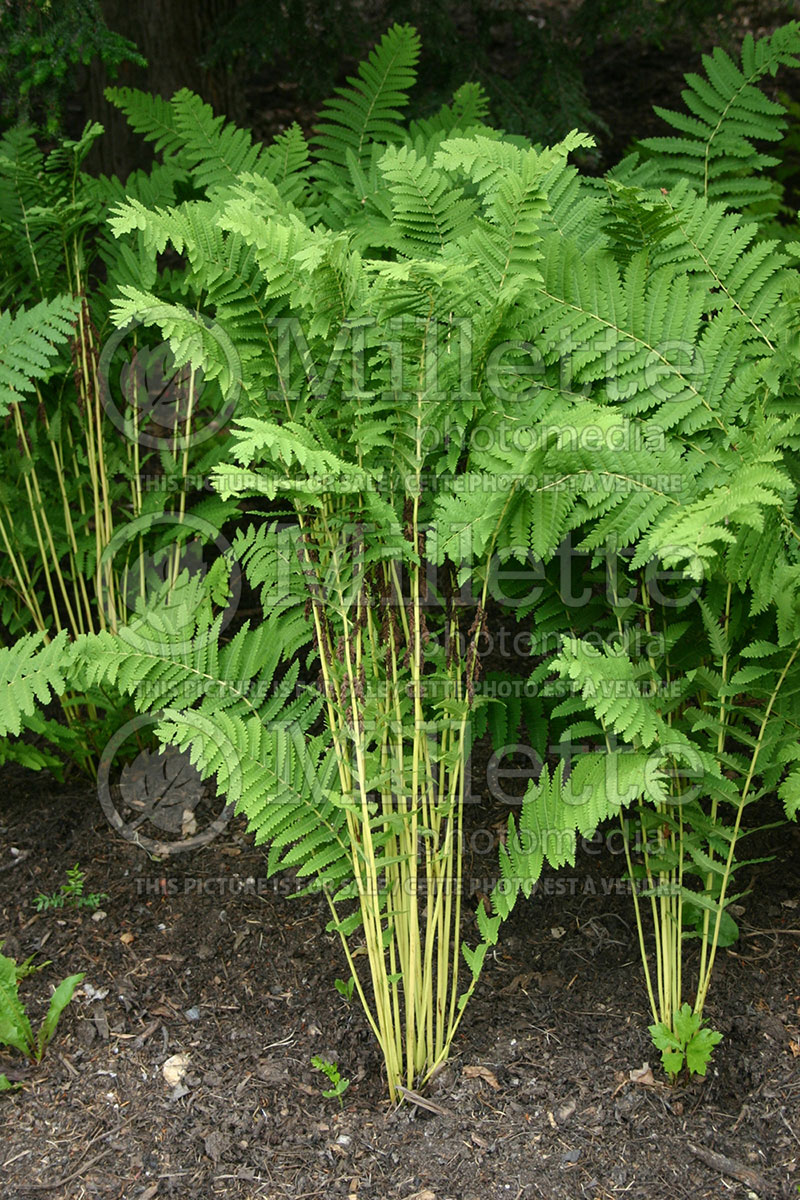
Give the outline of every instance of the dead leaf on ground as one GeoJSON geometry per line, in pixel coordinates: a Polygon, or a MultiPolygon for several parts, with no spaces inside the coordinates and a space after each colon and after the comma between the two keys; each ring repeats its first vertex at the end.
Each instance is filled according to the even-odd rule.
{"type": "Polygon", "coordinates": [[[533,977],[533,973],[529,972],[515,975],[510,982],[498,991],[498,994],[503,995],[511,994],[519,988],[524,991],[526,985],[530,982],[533,977]]]}
{"type": "Polygon", "coordinates": [[[789,1044],[789,1048],[794,1058],[800,1057],[800,1041],[792,1040],[790,1038],[789,1044]]]}
{"type": "Polygon", "coordinates": [[[629,1078],[632,1083],[648,1086],[655,1086],[655,1081],[652,1070],[649,1064],[646,1061],[641,1068],[631,1069],[629,1073],[629,1078]]]}
{"type": "Polygon", "coordinates": [[[213,1131],[204,1138],[204,1149],[209,1158],[217,1165],[222,1155],[228,1149],[231,1139],[218,1131],[213,1131]]]}
{"type": "Polygon", "coordinates": [[[190,1060],[189,1055],[180,1053],[172,1056],[165,1061],[162,1065],[162,1073],[165,1080],[169,1086],[174,1087],[181,1083],[186,1074],[190,1060]]]}
{"type": "Polygon", "coordinates": [[[436,1195],[434,1192],[428,1189],[424,1189],[424,1190],[416,1192],[405,1198],[405,1200],[437,1200],[436,1195]]]}
{"type": "Polygon", "coordinates": [[[494,1074],[487,1067],[480,1065],[468,1065],[463,1068],[463,1076],[466,1078],[480,1078],[484,1080],[495,1090],[499,1090],[499,1084],[494,1074]]]}

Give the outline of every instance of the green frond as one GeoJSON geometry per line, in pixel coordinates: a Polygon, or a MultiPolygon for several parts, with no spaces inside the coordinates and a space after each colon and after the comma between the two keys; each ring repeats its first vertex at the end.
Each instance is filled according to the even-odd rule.
{"type": "Polygon", "coordinates": [[[614,256],[622,267],[628,264],[633,256],[644,250],[651,257],[672,227],[671,213],[662,194],[650,195],[642,189],[623,184],[607,176],[606,183],[608,190],[608,206],[603,215],[602,228],[611,245],[614,256]]]}
{"type": "Polygon", "coordinates": [[[114,306],[113,318],[121,327],[134,320],[148,326],[160,327],[169,342],[177,367],[187,364],[202,369],[209,380],[217,379],[223,396],[234,395],[241,380],[241,361],[235,349],[223,330],[212,322],[203,318],[183,305],[160,302],[154,297],[130,285],[123,285],[114,306]]]}
{"type": "Polygon", "coordinates": [[[518,828],[510,815],[505,852],[508,860],[502,867],[504,879],[514,878],[524,895],[529,895],[533,883],[539,878],[545,861],[555,868],[568,863],[575,864],[575,825],[571,820],[570,810],[564,799],[563,761],[558,766],[551,777],[545,765],[537,782],[529,784],[523,803],[518,828]]]}
{"type": "Polygon", "coordinates": [[[11,647],[0,647],[0,737],[18,736],[29,720],[36,716],[38,707],[44,707],[54,698],[65,691],[69,651],[68,634],[63,630],[51,641],[44,645],[44,634],[39,633],[26,635],[20,638],[11,647]]]}
{"type": "Polygon", "coordinates": [[[165,163],[154,163],[148,172],[140,169],[133,172],[124,180],[116,176],[101,176],[89,178],[86,182],[87,191],[106,205],[121,204],[128,200],[134,199],[148,209],[174,204],[176,199],[176,186],[186,180],[187,174],[173,162],[169,161],[165,163]]]}
{"type": "Polygon", "coordinates": [[[577,243],[584,252],[604,244],[603,221],[606,209],[605,200],[596,180],[581,175],[576,168],[564,162],[556,162],[544,177],[544,189],[547,195],[549,208],[542,222],[543,233],[552,231],[577,243]]]}
{"type": "Polygon", "coordinates": [[[774,325],[774,315],[789,277],[786,267],[787,257],[779,250],[777,241],[757,240],[758,227],[727,211],[723,203],[704,204],[686,183],[681,182],[663,201],[663,206],[672,213],[673,225],[654,248],[653,259],[655,266],[679,264],[691,274],[693,282],[701,283],[708,289],[710,303],[720,309],[727,299],[734,307],[744,326],[747,340],[759,339],[771,350],[774,325]]]}
{"type": "MultiPolygon", "coordinates": [[[[256,177],[262,177],[273,183],[279,195],[288,203],[299,203],[304,199],[309,180],[310,160],[309,146],[299,125],[295,122],[276,137],[272,143],[263,150],[253,173],[256,177]]],[[[248,172],[240,170],[236,172],[238,177],[247,176],[248,172]]]]}
{"type": "Polygon", "coordinates": [[[0,416],[6,415],[10,406],[34,391],[36,382],[46,379],[62,346],[72,336],[79,305],[71,296],[59,296],[52,300],[44,300],[26,310],[21,308],[13,317],[10,312],[0,312],[0,416]]]}
{"type": "Polygon", "coordinates": [[[566,680],[606,727],[628,743],[648,748],[657,742],[668,744],[678,736],[674,731],[670,731],[660,715],[655,700],[647,694],[648,682],[621,647],[606,646],[599,649],[580,639],[564,636],[560,653],[552,659],[551,666],[566,680]]]}
{"type": "Polygon", "coordinates": [[[120,87],[109,87],[104,93],[107,100],[123,112],[132,129],[147,141],[153,143],[155,151],[170,157],[181,150],[181,140],[177,134],[175,120],[175,114],[172,104],[158,95],[146,93],[134,88],[120,87]]]}
{"type": "Polygon", "coordinates": [[[358,162],[362,163],[367,155],[370,142],[400,142],[403,137],[400,111],[408,102],[408,92],[415,80],[420,45],[417,33],[410,25],[395,24],[384,36],[366,60],[360,65],[358,75],[348,79],[348,87],[336,89],[336,95],[322,108],[314,139],[318,161],[316,171],[318,178],[334,178],[346,169],[348,151],[352,152],[358,162]]]}
{"type": "Polygon", "coordinates": [[[737,65],[721,47],[702,57],[706,75],[688,74],[682,98],[691,115],[656,108],[656,112],[680,135],[648,138],[641,144],[655,159],[649,164],[654,185],[669,188],[686,179],[707,201],[719,201],[727,208],[744,208],[769,196],[774,188],[765,171],[778,160],[756,149],[755,143],[779,141],[784,125],[784,106],[767,98],[756,85],[781,66],[800,66],[800,23],[792,21],[756,43],[749,33],[742,46],[741,65],[737,65]]]}
{"type": "Polygon", "coordinates": [[[800,808],[800,770],[795,770],[786,776],[779,789],[779,795],[783,803],[787,820],[797,819],[800,808]]]}
{"type": "Polygon", "coordinates": [[[573,132],[556,146],[544,151],[524,150],[513,144],[480,134],[469,138],[456,137],[446,140],[435,155],[434,164],[456,175],[464,175],[476,187],[484,202],[484,219],[461,242],[462,251],[471,259],[482,286],[494,299],[494,309],[513,304],[519,293],[541,279],[542,240],[541,227],[549,208],[546,186],[555,168],[564,169],[568,153],[592,140],[573,132]]]}
{"type": "Polygon", "coordinates": [[[507,837],[499,852],[501,878],[490,896],[495,917],[479,919],[479,928],[485,945],[494,944],[499,920],[508,916],[520,894],[529,896],[543,869],[545,862],[556,868],[575,861],[576,835],[591,836],[601,822],[637,800],[648,791],[655,776],[650,754],[634,751],[617,751],[610,753],[591,753],[580,756],[568,779],[564,780],[564,762],[560,762],[553,774],[544,765],[538,780],[528,785],[518,820],[509,816],[507,837]]]}
{"type": "Polygon", "coordinates": [[[22,127],[9,131],[0,138],[0,259],[3,269],[0,285],[0,305],[14,307],[44,298],[54,298],[64,291],[73,266],[68,260],[68,245],[73,238],[82,239],[85,232],[100,222],[100,210],[79,167],[102,128],[90,122],[79,139],[66,139],[46,157],[38,150],[32,130],[22,127]]]}
{"type": "Polygon", "coordinates": [[[434,159],[434,165],[456,174],[463,174],[475,184],[480,194],[491,196],[508,176],[519,174],[527,151],[516,143],[505,139],[496,131],[488,129],[472,136],[452,136],[439,146],[434,159]]]}
{"type": "Polygon", "coordinates": [[[394,223],[403,236],[397,247],[402,253],[426,256],[441,252],[448,241],[458,237],[465,232],[475,211],[475,204],[458,188],[449,185],[447,178],[442,172],[434,170],[428,160],[408,146],[388,148],[379,161],[379,168],[388,183],[394,223]]]}
{"type": "Polygon", "coordinates": [[[726,481],[678,507],[667,508],[640,543],[632,562],[634,568],[654,558],[659,558],[665,566],[681,566],[691,578],[700,580],[707,572],[713,573],[714,561],[720,553],[735,544],[739,529],[745,528],[762,535],[769,510],[778,510],[783,506],[788,484],[786,476],[769,463],[745,463],[732,468],[726,481]]]}
{"type": "Polygon", "coordinates": [[[308,164],[308,148],[297,124],[284,132],[268,149],[254,142],[251,132],[239,128],[214,112],[199,96],[187,89],[181,89],[168,101],[129,88],[107,89],[107,97],[122,110],[134,130],[152,142],[165,161],[190,175],[196,185],[209,193],[235,183],[241,174],[265,175],[278,185],[286,187],[297,196],[302,189],[308,164]]]}
{"type": "Polygon", "coordinates": [[[293,657],[311,638],[311,624],[305,618],[296,627],[296,632],[292,633],[292,628],[298,617],[302,618],[306,597],[302,561],[301,531],[295,522],[265,522],[238,529],[232,544],[232,557],[243,567],[250,587],[259,593],[264,610],[283,620],[293,657]]]}
{"type": "Polygon", "coordinates": [[[253,631],[245,624],[228,644],[219,646],[219,617],[209,625],[195,599],[189,596],[170,610],[150,610],[114,636],[106,633],[77,640],[74,651],[81,684],[129,695],[138,710],[160,714],[156,732],[161,741],[189,751],[191,761],[204,779],[214,778],[218,790],[246,816],[257,843],[270,842],[269,870],[292,865],[302,875],[315,875],[322,883],[336,885],[352,874],[345,808],[341,802],[336,761],[328,739],[311,736],[322,702],[313,689],[297,690],[298,666],[296,660],[279,679],[277,672],[295,657],[298,639],[293,628],[301,618],[274,613],[253,631]]]}
{"type": "Polygon", "coordinates": [[[408,128],[408,138],[412,143],[420,139],[429,144],[441,135],[452,135],[455,130],[464,131],[474,131],[485,123],[489,114],[489,100],[483,87],[478,83],[469,82],[464,84],[455,91],[451,105],[445,104],[433,116],[410,121],[408,128]]]}

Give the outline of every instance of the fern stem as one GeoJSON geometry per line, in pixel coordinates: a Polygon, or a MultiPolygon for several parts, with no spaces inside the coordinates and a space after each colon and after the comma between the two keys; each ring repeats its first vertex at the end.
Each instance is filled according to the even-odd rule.
{"type": "Polygon", "coordinates": [[[77,633],[94,632],[93,614],[84,577],[77,564],[78,547],[70,503],[67,491],[64,462],[54,439],[51,435],[50,423],[42,402],[46,429],[50,443],[61,498],[64,520],[68,538],[72,580],[75,599],[75,610],[78,615],[77,633]],[[81,611],[85,617],[85,623],[81,618],[81,611]]]}
{"type": "Polygon", "coordinates": [[[755,774],[766,731],[775,702],[782,687],[800,651],[800,641],[792,651],[773,689],[762,719],[738,806],[731,836],[729,849],[721,882],[714,928],[705,975],[700,981],[694,1010],[698,1015],[702,1013],[709,987],[718,945],[722,916],[725,906],[725,899],[733,865],[735,849],[743,814],[755,774]]]}
{"type": "Polygon", "coordinates": [[[627,824],[621,811],[619,819],[623,837],[623,843],[629,878],[631,879],[632,893],[640,954],[644,972],[647,991],[654,1023],[659,1021],[659,1010],[656,1000],[652,982],[648,956],[645,943],[643,922],[636,878],[633,871],[633,865],[627,824]]]}
{"type": "MultiPolygon", "coordinates": [[[[32,615],[38,629],[45,634],[46,644],[50,641],[43,614],[36,595],[25,559],[16,555],[5,523],[0,516],[0,536],[17,580],[21,599],[32,615]]],[[[11,514],[6,505],[3,505],[12,533],[14,524],[11,514]]]]}
{"type": "MultiPolygon", "coordinates": [[[[728,681],[728,637],[731,611],[732,583],[728,582],[724,614],[724,630],[725,648],[721,662],[721,692],[719,716],[719,727],[716,751],[717,761],[721,761],[725,747],[727,712],[725,691],[728,681]]],[[[701,954],[698,979],[705,979],[708,951],[709,933],[711,912],[706,908],[703,914],[703,927],[701,941],[701,954]]],[[[712,797],[710,809],[710,819],[712,826],[716,826],[718,810],[718,797],[716,793],[712,797]]],[[[710,896],[714,876],[709,870],[705,879],[705,893],[710,896]]],[[[710,843],[708,849],[709,857],[713,860],[715,851],[710,843]]]]}
{"type": "Polygon", "coordinates": [[[58,609],[52,575],[56,575],[71,625],[75,628],[76,623],[72,614],[65,583],[61,574],[52,534],[39,488],[35,463],[32,456],[19,411],[19,405],[15,403],[12,407],[17,434],[25,457],[28,463],[28,469],[23,472],[23,479],[36,540],[38,547],[55,626],[58,633],[63,627],[58,609]],[[49,553],[45,546],[45,540],[49,549],[49,553]]]}
{"type": "MultiPolygon", "coordinates": [[[[185,438],[181,464],[181,476],[184,484],[181,489],[178,510],[178,523],[182,526],[185,520],[186,500],[186,479],[188,471],[189,461],[190,440],[188,433],[185,438]]],[[[186,423],[187,432],[190,428],[194,413],[196,372],[193,365],[190,369],[186,423]]],[[[176,541],[173,553],[173,561],[171,575],[170,590],[174,589],[177,580],[180,563],[180,542],[176,541]]],[[[173,447],[173,454],[177,453],[178,425],[178,414],[176,413],[175,441],[173,447]]]]}

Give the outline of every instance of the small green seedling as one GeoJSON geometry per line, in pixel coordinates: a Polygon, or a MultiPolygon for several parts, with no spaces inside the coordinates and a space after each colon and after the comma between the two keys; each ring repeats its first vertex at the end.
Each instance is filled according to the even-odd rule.
{"type": "Polygon", "coordinates": [[[347,982],[339,978],[335,979],[334,984],[336,989],[349,1003],[352,999],[355,983],[355,979],[352,976],[347,982]]]}
{"type": "MultiPolygon", "coordinates": [[[[15,1048],[32,1061],[39,1062],[54,1034],[61,1014],[84,977],[83,973],[69,976],[62,981],[54,991],[47,1014],[39,1029],[38,1034],[34,1035],[30,1021],[18,996],[18,989],[20,980],[49,964],[45,962],[38,967],[31,966],[31,958],[18,965],[15,960],[0,953],[0,1044],[15,1048]]],[[[0,1091],[10,1090],[13,1086],[5,1076],[0,1076],[0,1091]]]]}
{"type": "Polygon", "coordinates": [[[341,1107],[342,1103],[342,1096],[349,1086],[350,1080],[342,1078],[337,1065],[328,1061],[317,1055],[312,1057],[311,1062],[314,1067],[324,1073],[332,1085],[330,1089],[322,1091],[322,1095],[327,1098],[337,1097],[341,1107]]]}
{"type": "Polygon", "coordinates": [[[67,870],[67,882],[61,885],[59,891],[48,895],[41,893],[34,899],[34,905],[39,912],[51,909],[68,907],[73,908],[88,908],[94,911],[98,908],[103,900],[108,898],[107,893],[90,893],[84,894],[85,880],[85,873],[76,862],[74,867],[67,870]]]}
{"type": "Polygon", "coordinates": [[[672,1031],[663,1021],[648,1027],[656,1047],[661,1051],[663,1068],[674,1080],[685,1065],[690,1074],[705,1075],[714,1048],[722,1039],[722,1034],[709,1028],[702,1027],[703,1021],[701,1014],[693,1012],[689,1004],[685,1002],[675,1014],[672,1031]]]}

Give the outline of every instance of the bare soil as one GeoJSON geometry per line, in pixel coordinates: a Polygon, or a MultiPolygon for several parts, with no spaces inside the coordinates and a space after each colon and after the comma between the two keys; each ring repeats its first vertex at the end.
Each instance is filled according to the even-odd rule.
{"type": "MultiPolygon", "coordinates": [[[[194,851],[155,860],[110,828],[92,788],[61,786],[49,778],[6,767],[0,811],[0,934],[6,953],[53,962],[20,986],[37,1024],[52,986],[68,973],[87,972],[41,1064],[28,1067],[18,1054],[0,1055],[0,1069],[24,1086],[0,1101],[0,1195],[9,1200],[45,1195],[64,1200],[171,1197],[296,1200],[310,1197],[419,1200],[575,1200],[789,1199],[800,1181],[800,830],[793,826],[757,836],[778,851],[775,860],[744,869],[740,942],[720,954],[707,1015],[724,1036],[707,1077],[667,1085],[647,1033],[648,1012],[619,847],[612,831],[581,851],[575,869],[548,875],[507,924],[456,1038],[452,1061],[426,1092],[438,1110],[387,1103],[379,1053],[360,1009],[337,994],[333,979],[347,973],[321,897],[297,898],[291,876],[266,877],[265,858],[236,818],[214,842],[194,851]],[[55,891],[76,861],[86,870],[86,890],[108,892],[99,921],[87,910],[35,911],[34,896],[55,891]],[[326,1082],[310,1061],[317,1053],[337,1063],[350,1084],[342,1102],[321,1096],[326,1082]],[[175,1054],[189,1056],[184,1078],[174,1086],[165,1081],[163,1064],[175,1054]]],[[[506,813],[476,803],[464,867],[469,885],[462,932],[470,937],[479,895],[491,885],[497,861],[493,836],[506,813]]]]}

